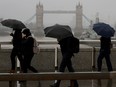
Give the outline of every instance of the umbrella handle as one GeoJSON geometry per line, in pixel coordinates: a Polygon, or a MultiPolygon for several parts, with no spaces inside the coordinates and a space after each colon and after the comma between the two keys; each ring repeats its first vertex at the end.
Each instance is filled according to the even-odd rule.
{"type": "Polygon", "coordinates": [[[10,36],[13,36],[14,32],[13,28],[10,34],[10,36]]]}

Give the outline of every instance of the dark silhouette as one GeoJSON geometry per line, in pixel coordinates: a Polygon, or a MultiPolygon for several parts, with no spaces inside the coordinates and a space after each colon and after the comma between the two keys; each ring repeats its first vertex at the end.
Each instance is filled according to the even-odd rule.
{"type": "Polygon", "coordinates": [[[35,68],[31,66],[31,61],[34,55],[33,50],[34,39],[33,38],[31,35],[31,33],[29,29],[25,28],[22,32],[23,36],[24,35],[22,43],[22,51],[24,59],[24,64],[23,62],[24,66],[23,70],[24,68],[23,72],[26,73],[27,73],[27,69],[28,69],[36,73],[37,72],[38,72],[35,68]]]}
{"type": "Polygon", "coordinates": [[[101,71],[102,65],[102,59],[105,58],[108,69],[108,71],[113,71],[112,66],[110,59],[110,55],[111,51],[110,53],[111,45],[112,45],[111,42],[111,38],[110,37],[106,38],[107,37],[102,37],[100,38],[101,44],[100,52],[98,57],[97,62],[98,71],[101,71]]]}
{"type": "MultiPolygon", "coordinates": [[[[65,38],[59,41],[59,44],[61,48],[62,56],[63,56],[62,59],[59,69],[60,72],[64,72],[66,67],[68,68],[69,72],[74,72],[74,68],[73,68],[71,60],[72,56],[74,56],[73,53],[73,44],[72,46],[73,42],[72,42],[74,38],[75,37],[71,36],[66,38],[65,38]]],[[[60,85],[61,80],[56,80],[58,81],[50,86],[52,87],[59,87],[60,85]]],[[[74,87],[78,87],[78,83],[75,79],[74,82],[74,87]]]]}
{"type": "Polygon", "coordinates": [[[21,47],[22,37],[21,29],[13,29],[14,33],[15,34],[11,33],[10,35],[14,38],[12,39],[13,47],[10,57],[11,57],[11,65],[12,65],[10,73],[11,71],[11,73],[15,72],[16,62],[15,56],[16,57],[17,56],[20,62],[21,68],[22,71],[23,64],[23,60],[21,51],[21,47]]]}

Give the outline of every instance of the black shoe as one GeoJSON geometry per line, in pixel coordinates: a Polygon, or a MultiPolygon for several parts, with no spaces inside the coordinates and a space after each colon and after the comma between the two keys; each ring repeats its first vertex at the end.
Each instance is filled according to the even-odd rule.
{"type": "Polygon", "coordinates": [[[49,86],[51,87],[58,87],[60,86],[56,83],[55,83],[51,85],[49,86]]]}

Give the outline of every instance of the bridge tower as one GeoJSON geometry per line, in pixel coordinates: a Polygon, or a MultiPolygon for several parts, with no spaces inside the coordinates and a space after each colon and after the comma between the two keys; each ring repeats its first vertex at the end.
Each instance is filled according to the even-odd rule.
{"type": "Polygon", "coordinates": [[[82,34],[83,30],[82,20],[83,12],[82,5],[80,5],[80,2],[76,7],[76,27],[74,31],[74,35],[78,37],[82,34]]]}
{"type": "Polygon", "coordinates": [[[40,4],[36,5],[36,27],[40,29],[43,28],[43,5],[39,3],[40,4]]]}
{"type": "Polygon", "coordinates": [[[39,2],[38,6],[37,4],[36,7],[36,27],[38,30],[39,31],[35,33],[37,33],[37,35],[42,36],[44,36],[43,27],[43,5],[39,2]]]}

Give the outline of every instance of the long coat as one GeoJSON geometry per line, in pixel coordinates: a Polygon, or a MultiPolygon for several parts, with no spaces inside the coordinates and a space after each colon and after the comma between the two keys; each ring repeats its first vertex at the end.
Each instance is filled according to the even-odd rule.
{"type": "Polygon", "coordinates": [[[33,54],[33,45],[34,41],[33,37],[28,37],[25,39],[23,39],[22,44],[22,50],[23,54],[33,54]]]}
{"type": "Polygon", "coordinates": [[[73,53],[73,46],[72,48],[73,44],[72,46],[73,42],[73,38],[75,37],[72,36],[70,37],[68,37],[63,39],[59,41],[59,44],[61,48],[61,52],[63,53],[68,52],[69,53],[73,53]]]}
{"type": "Polygon", "coordinates": [[[107,54],[107,53],[110,54],[111,44],[111,38],[109,37],[110,38],[102,37],[100,39],[101,43],[101,47],[100,51],[102,51],[107,54]]]}

